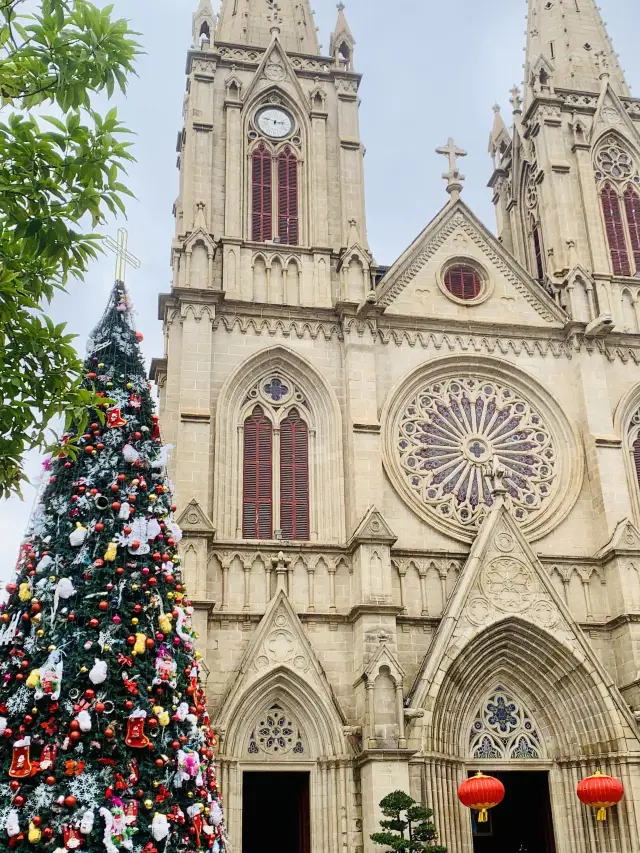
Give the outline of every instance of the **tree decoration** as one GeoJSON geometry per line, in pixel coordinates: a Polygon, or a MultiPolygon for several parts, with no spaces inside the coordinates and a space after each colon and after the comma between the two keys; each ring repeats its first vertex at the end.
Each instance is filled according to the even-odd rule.
{"type": "Polygon", "coordinates": [[[624,798],[624,787],[620,781],[597,771],[595,774],[582,780],[577,787],[577,795],[584,804],[596,810],[596,821],[603,822],[607,820],[607,810],[617,805],[624,798]]]}
{"type": "Polygon", "coordinates": [[[69,451],[48,461],[48,481],[34,510],[32,527],[21,549],[14,577],[6,585],[6,599],[0,606],[0,787],[8,789],[0,806],[0,846],[24,853],[36,847],[58,852],[108,853],[220,853],[227,848],[214,760],[215,738],[209,722],[191,618],[193,610],[185,594],[177,546],[182,535],[173,518],[172,497],[166,469],[169,448],[162,446],[138,341],[131,323],[131,306],[121,283],[117,282],[102,320],[92,335],[93,347],[85,363],[86,388],[95,389],[106,404],[91,411],[85,428],[69,427],[69,451]]]}
{"type": "Polygon", "coordinates": [[[463,805],[478,812],[478,823],[488,823],[488,811],[501,803],[505,795],[505,790],[502,782],[495,778],[478,772],[475,776],[468,779],[461,783],[458,790],[458,796],[463,805]]]}

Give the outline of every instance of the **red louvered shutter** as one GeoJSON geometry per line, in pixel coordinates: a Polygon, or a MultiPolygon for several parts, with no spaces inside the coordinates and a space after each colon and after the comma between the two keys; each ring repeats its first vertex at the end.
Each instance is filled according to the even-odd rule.
{"type": "Polygon", "coordinates": [[[478,273],[473,267],[466,265],[458,265],[447,270],[445,277],[445,286],[450,293],[457,298],[463,300],[470,300],[478,297],[482,289],[482,281],[478,273]]]}
{"type": "Polygon", "coordinates": [[[633,188],[628,188],[625,193],[624,200],[631,241],[631,245],[634,258],[636,276],[640,276],[640,196],[633,188]]]}
{"type": "Polygon", "coordinates": [[[262,242],[272,239],[272,162],[271,153],[265,144],[261,143],[252,155],[252,240],[262,242]]]}
{"type": "Polygon", "coordinates": [[[251,415],[244,423],[243,490],[243,537],[249,539],[272,539],[272,424],[265,416],[261,406],[256,406],[251,415]]]}
{"type": "Polygon", "coordinates": [[[615,190],[611,184],[606,184],[602,191],[602,201],[607,237],[609,245],[614,276],[630,276],[631,272],[630,264],[624,229],[620,200],[615,190]]]}
{"type": "Polygon", "coordinates": [[[278,155],[278,229],[280,242],[290,245],[298,245],[299,239],[299,222],[298,181],[298,160],[289,145],[278,155]]]}
{"type": "Polygon", "coordinates": [[[301,419],[297,410],[293,408],[281,425],[280,439],[280,525],[284,540],[306,540],[310,539],[309,492],[308,438],[307,424],[301,419]]]}

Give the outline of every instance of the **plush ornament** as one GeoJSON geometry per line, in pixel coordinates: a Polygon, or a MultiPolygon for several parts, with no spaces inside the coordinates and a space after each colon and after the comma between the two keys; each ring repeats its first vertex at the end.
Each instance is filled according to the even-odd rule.
{"type": "Polygon", "coordinates": [[[166,648],[162,647],[159,651],[155,666],[156,670],[156,675],[153,680],[153,684],[167,684],[174,688],[177,686],[177,664],[169,654],[166,648]]]}
{"type": "Polygon", "coordinates": [[[158,456],[151,464],[151,468],[155,470],[160,470],[166,468],[168,464],[170,451],[173,449],[173,445],[164,445],[161,449],[158,456]]]}
{"type": "Polygon", "coordinates": [[[63,840],[65,849],[68,850],[74,851],[81,847],[84,842],[79,830],[74,824],[69,825],[63,825],[63,840]]]}
{"type": "Polygon", "coordinates": [[[158,521],[156,518],[151,518],[148,523],[147,528],[147,536],[148,540],[153,540],[163,532],[158,521]]]}
{"type": "Polygon", "coordinates": [[[135,759],[131,759],[129,766],[129,776],[128,781],[130,786],[134,786],[138,782],[139,778],[139,773],[138,764],[135,759]]]}
{"type": "Polygon", "coordinates": [[[28,840],[30,843],[35,844],[39,843],[42,837],[42,831],[32,821],[29,823],[28,840]]]}
{"type": "Polygon", "coordinates": [[[185,641],[189,641],[192,639],[191,622],[190,618],[194,608],[186,608],[186,610],[179,607],[177,608],[178,614],[176,625],[176,632],[181,639],[185,641]]]}
{"type": "Polygon", "coordinates": [[[145,711],[141,710],[135,710],[128,719],[127,724],[127,731],[125,741],[126,745],[132,748],[144,748],[148,747],[150,742],[144,731],[145,720],[147,715],[145,711]]]}
{"type": "Polygon", "coordinates": [[[107,427],[111,429],[125,426],[128,422],[122,418],[120,409],[116,407],[108,410],[106,418],[106,423],[107,427]]]}
{"type": "Polygon", "coordinates": [[[128,826],[134,826],[137,821],[139,809],[139,803],[135,800],[131,800],[126,804],[125,811],[125,821],[128,826]]]}
{"type": "Polygon", "coordinates": [[[46,572],[53,563],[53,558],[47,554],[40,559],[36,566],[36,571],[38,574],[42,574],[46,572]]]}
{"type": "Polygon", "coordinates": [[[166,815],[156,812],[154,815],[152,822],[152,834],[156,842],[163,841],[169,834],[170,829],[168,820],[166,815]]]}
{"type": "Polygon", "coordinates": [[[33,670],[29,676],[26,683],[28,687],[35,690],[35,699],[38,700],[46,696],[53,701],[59,700],[62,685],[63,665],[60,650],[55,650],[49,654],[44,666],[39,670],[33,670]]]}
{"type": "Polygon", "coordinates": [[[157,716],[159,725],[164,728],[170,724],[170,715],[166,710],[162,710],[157,716]]]}
{"type": "Polygon", "coordinates": [[[167,524],[170,533],[176,544],[180,542],[183,538],[183,534],[181,529],[176,522],[172,521],[167,524]]]}
{"type": "Polygon", "coordinates": [[[12,838],[20,834],[19,817],[17,811],[12,809],[8,814],[6,821],[5,827],[8,835],[12,838]]]}
{"type": "Polygon", "coordinates": [[[70,578],[61,578],[58,582],[55,589],[54,601],[51,618],[51,624],[53,624],[55,619],[60,600],[67,600],[77,593],[70,578]]]}
{"type": "Polygon", "coordinates": [[[202,816],[201,805],[198,803],[188,808],[187,813],[191,819],[191,823],[195,830],[196,847],[200,848],[201,842],[201,835],[203,827],[203,820],[202,816]]]}
{"type": "Polygon", "coordinates": [[[54,765],[57,753],[57,745],[47,744],[42,751],[39,763],[39,767],[41,771],[48,771],[52,769],[54,765]]]}
{"type": "Polygon", "coordinates": [[[186,718],[188,714],[189,710],[189,706],[185,701],[179,704],[174,717],[178,722],[183,722],[186,718]]]}
{"type": "Polygon", "coordinates": [[[94,826],[95,816],[93,810],[89,809],[83,814],[80,825],[80,831],[83,835],[87,835],[91,834],[94,826]]]}
{"type": "Polygon", "coordinates": [[[100,685],[106,681],[108,672],[107,662],[96,658],[93,666],[89,673],[89,680],[95,685],[100,685]]]}
{"type": "Polygon", "coordinates": [[[103,558],[105,562],[115,562],[117,555],[117,543],[114,541],[110,541],[108,545],[103,558]]]}
{"type": "Polygon", "coordinates": [[[174,787],[181,788],[183,783],[195,778],[197,786],[203,783],[201,771],[200,770],[200,762],[198,754],[192,750],[179,750],[177,754],[177,771],[174,778],[174,787]]]}
{"type": "Polygon", "coordinates": [[[11,644],[19,630],[19,625],[21,618],[21,614],[18,610],[9,622],[2,625],[0,629],[0,646],[6,646],[11,644]]]}
{"type": "Polygon", "coordinates": [[[129,444],[126,444],[123,448],[122,452],[125,460],[128,464],[135,464],[139,460],[140,456],[139,452],[129,444]]]}
{"type": "Polygon", "coordinates": [[[209,805],[210,811],[210,819],[212,824],[216,827],[220,825],[223,819],[223,813],[221,808],[217,800],[213,800],[209,805]]]}
{"type": "Polygon", "coordinates": [[[171,632],[172,628],[172,618],[170,614],[164,613],[159,616],[158,623],[161,633],[167,634],[171,632]]]}
{"type": "Polygon", "coordinates": [[[120,520],[127,521],[131,515],[132,509],[131,505],[128,503],[123,503],[120,508],[118,515],[120,520]]]}
{"type": "Polygon", "coordinates": [[[24,582],[19,585],[18,595],[21,602],[27,602],[31,600],[33,596],[29,582],[24,582]]]}
{"type": "Polygon", "coordinates": [[[133,652],[134,655],[143,655],[146,650],[146,642],[147,636],[143,633],[138,633],[134,636],[136,637],[136,641],[134,645],[133,652]]]}
{"type": "Polygon", "coordinates": [[[86,733],[90,731],[92,727],[92,723],[90,714],[88,710],[82,710],[78,713],[76,718],[79,724],[81,731],[86,733]]]}
{"type": "Polygon", "coordinates": [[[82,526],[81,522],[77,522],[75,530],[70,534],[69,539],[70,543],[72,547],[77,547],[81,546],[84,542],[87,536],[88,532],[87,528],[82,526]]]}
{"type": "Polygon", "coordinates": [[[12,778],[26,778],[34,774],[36,769],[30,757],[30,751],[31,737],[25,737],[13,743],[12,764],[7,774],[12,778]]]}

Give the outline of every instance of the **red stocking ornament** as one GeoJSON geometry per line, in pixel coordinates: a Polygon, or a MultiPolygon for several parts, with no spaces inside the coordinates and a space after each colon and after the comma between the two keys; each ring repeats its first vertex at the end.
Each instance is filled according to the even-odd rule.
{"type": "Polygon", "coordinates": [[[150,742],[148,737],[144,734],[144,728],[146,716],[146,711],[138,710],[133,713],[129,718],[127,722],[127,731],[125,741],[126,745],[132,748],[144,748],[148,747],[150,742]]]}
{"type": "Polygon", "coordinates": [[[35,772],[33,764],[30,757],[30,749],[31,737],[26,737],[13,743],[13,750],[12,763],[9,772],[9,776],[17,779],[29,777],[35,772]]]}

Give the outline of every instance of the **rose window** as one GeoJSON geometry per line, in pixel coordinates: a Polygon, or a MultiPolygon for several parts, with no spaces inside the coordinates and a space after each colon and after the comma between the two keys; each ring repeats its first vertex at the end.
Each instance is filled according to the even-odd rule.
{"type": "Polygon", "coordinates": [[[480,759],[538,759],[543,757],[540,739],[531,716],[522,704],[501,687],[497,687],[483,701],[472,724],[469,740],[470,753],[473,758],[480,759]]]}
{"type": "Polygon", "coordinates": [[[248,751],[252,755],[256,755],[262,752],[272,755],[282,755],[291,752],[296,755],[304,754],[301,732],[293,720],[279,705],[275,703],[269,710],[258,722],[250,737],[248,751]]]}
{"type": "Polygon", "coordinates": [[[596,156],[596,163],[598,168],[602,174],[616,180],[623,180],[630,177],[634,170],[633,160],[629,154],[617,145],[613,144],[601,149],[596,156]]]}
{"type": "Polygon", "coordinates": [[[507,504],[515,519],[524,524],[540,510],[552,494],[558,474],[556,451],[550,430],[539,411],[512,389],[495,381],[467,378],[433,383],[415,395],[400,417],[396,435],[396,445],[405,482],[429,512],[466,528],[477,527],[493,502],[490,474],[494,466],[503,469],[507,504]]]}

